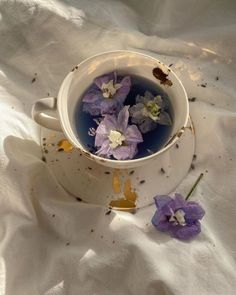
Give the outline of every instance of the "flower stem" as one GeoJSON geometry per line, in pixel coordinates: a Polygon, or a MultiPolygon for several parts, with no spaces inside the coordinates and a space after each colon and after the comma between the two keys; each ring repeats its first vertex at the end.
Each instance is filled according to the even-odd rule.
{"type": "Polygon", "coordinates": [[[185,200],[188,200],[191,195],[200,181],[204,175],[205,174],[201,173],[191,189],[187,195],[185,200]]]}

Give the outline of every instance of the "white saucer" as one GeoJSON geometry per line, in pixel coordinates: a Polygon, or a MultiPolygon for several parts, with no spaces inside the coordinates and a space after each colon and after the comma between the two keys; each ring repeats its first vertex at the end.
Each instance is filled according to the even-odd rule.
{"type": "Polygon", "coordinates": [[[151,164],[133,169],[119,170],[115,170],[95,163],[81,154],[78,150],[74,149],[69,152],[59,151],[58,142],[66,137],[62,133],[53,131],[42,127],[41,134],[41,143],[43,151],[43,160],[46,161],[52,172],[66,191],[80,200],[90,203],[108,206],[112,200],[124,197],[124,189],[128,189],[130,182],[132,190],[137,194],[136,208],[140,208],[153,203],[153,197],[158,194],[167,194],[173,191],[188,173],[193,158],[195,141],[194,134],[194,129],[190,118],[187,126],[177,145],[175,145],[165,153],[152,162],[151,164]],[[121,188],[119,193],[119,187],[121,188]]]}

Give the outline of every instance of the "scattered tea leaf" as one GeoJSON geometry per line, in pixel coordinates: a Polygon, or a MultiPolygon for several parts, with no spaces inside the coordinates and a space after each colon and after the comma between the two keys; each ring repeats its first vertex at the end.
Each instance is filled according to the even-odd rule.
{"type": "Polygon", "coordinates": [[[162,174],[165,174],[166,173],[164,169],[162,167],[160,170],[162,174]]]}
{"type": "Polygon", "coordinates": [[[188,101],[191,102],[195,102],[196,101],[196,97],[191,97],[193,98],[188,98],[188,101]]]}

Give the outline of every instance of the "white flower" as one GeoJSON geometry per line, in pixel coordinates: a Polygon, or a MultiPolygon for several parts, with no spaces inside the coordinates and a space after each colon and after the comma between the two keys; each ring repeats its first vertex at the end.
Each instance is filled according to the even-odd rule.
{"type": "Polygon", "coordinates": [[[117,91],[122,85],[119,83],[115,83],[115,85],[113,80],[109,80],[111,81],[108,81],[108,83],[103,83],[101,87],[101,88],[103,95],[104,98],[111,98],[115,95],[117,91]]]}
{"type": "Polygon", "coordinates": [[[142,133],[146,133],[156,128],[158,124],[167,125],[171,125],[172,123],[171,119],[168,113],[165,110],[169,107],[160,95],[155,96],[147,90],[143,96],[137,94],[136,100],[136,104],[131,107],[130,110],[131,119],[132,123],[137,124],[142,133]]]}
{"type": "Polygon", "coordinates": [[[108,137],[110,142],[110,146],[113,148],[115,148],[122,145],[123,141],[125,140],[125,136],[120,133],[120,132],[113,130],[111,130],[109,135],[108,137]]]}

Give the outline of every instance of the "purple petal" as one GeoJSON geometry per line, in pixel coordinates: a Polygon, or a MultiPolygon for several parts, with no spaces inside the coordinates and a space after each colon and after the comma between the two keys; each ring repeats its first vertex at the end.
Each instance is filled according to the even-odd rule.
{"type": "Polygon", "coordinates": [[[106,115],[105,117],[98,126],[96,131],[95,142],[95,146],[100,146],[102,145],[104,140],[105,140],[106,138],[107,140],[111,130],[116,130],[116,119],[115,117],[110,115],[106,115]]]}
{"type": "Polygon", "coordinates": [[[100,156],[101,155],[105,155],[103,156],[110,157],[111,155],[111,149],[108,138],[107,140],[103,141],[101,148],[98,150],[97,150],[96,154],[100,156]]]}
{"type": "Polygon", "coordinates": [[[99,101],[97,102],[92,104],[90,103],[83,103],[83,111],[89,113],[93,116],[96,116],[101,114],[100,106],[100,102],[99,101]]]}
{"type": "Polygon", "coordinates": [[[132,144],[128,146],[120,146],[112,150],[114,151],[112,151],[114,158],[116,158],[117,160],[121,160],[132,159],[134,157],[137,152],[137,149],[136,144],[132,144]]]}
{"type": "Polygon", "coordinates": [[[101,114],[113,114],[117,112],[118,108],[118,104],[116,100],[112,99],[103,99],[101,103],[101,114]]]}
{"type": "Polygon", "coordinates": [[[129,76],[127,76],[123,78],[120,83],[122,86],[119,88],[114,96],[114,99],[118,100],[119,102],[123,103],[129,92],[131,87],[131,80],[129,76]]]}
{"type": "Polygon", "coordinates": [[[172,121],[169,114],[167,112],[163,111],[159,114],[159,118],[158,123],[164,125],[172,125],[172,121]]]}
{"type": "Polygon", "coordinates": [[[129,116],[129,106],[125,106],[119,113],[118,115],[117,124],[118,130],[122,132],[123,133],[125,133],[126,128],[127,128],[129,116]]]}
{"type": "Polygon", "coordinates": [[[103,98],[102,92],[98,89],[92,89],[88,91],[85,95],[82,100],[83,102],[92,103],[93,103],[103,98]]]}
{"type": "Polygon", "coordinates": [[[153,130],[157,127],[157,123],[156,123],[152,120],[151,119],[146,117],[147,118],[144,118],[142,122],[139,126],[140,131],[144,134],[145,134],[153,130]]]}
{"type": "Polygon", "coordinates": [[[108,83],[111,80],[113,80],[115,83],[116,79],[116,74],[114,72],[110,72],[112,73],[109,73],[105,75],[98,77],[94,79],[94,82],[100,90],[102,88],[102,84],[104,83],[108,83]]]}
{"type": "Polygon", "coordinates": [[[174,199],[172,203],[170,205],[174,212],[177,210],[182,208],[186,205],[186,201],[185,200],[181,194],[175,193],[174,199]]]}
{"type": "Polygon", "coordinates": [[[195,221],[202,219],[205,214],[205,212],[204,210],[198,203],[194,202],[187,202],[187,203],[183,209],[183,210],[185,213],[185,219],[187,223],[193,223],[195,221]]]}
{"type": "Polygon", "coordinates": [[[201,232],[201,225],[198,221],[193,224],[184,226],[178,225],[172,225],[169,229],[170,232],[173,237],[183,240],[187,240],[192,238],[194,237],[201,232]]]}
{"type": "Polygon", "coordinates": [[[161,208],[168,204],[173,200],[170,196],[166,195],[156,195],[158,196],[154,197],[154,199],[156,206],[159,209],[163,209],[161,208]]]}
{"type": "Polygon", "coordinates": [[[126,140],[129,144],[130,142],[134,143],[138,143],[143,142],[143,138],[142,135],[136,125],[131,125],[130,127],[129,125],[124,134],[124,135],[126,139],[126,140]]]}
{"type": "Polygon", "coordinates": [[[167,219],[163,214],[160,214],[159,210],[156,210],[156,211],[151,221],[154,226],[159,230],[165,232],[165,231],[169,231],[170,224],[167,219]]]}

